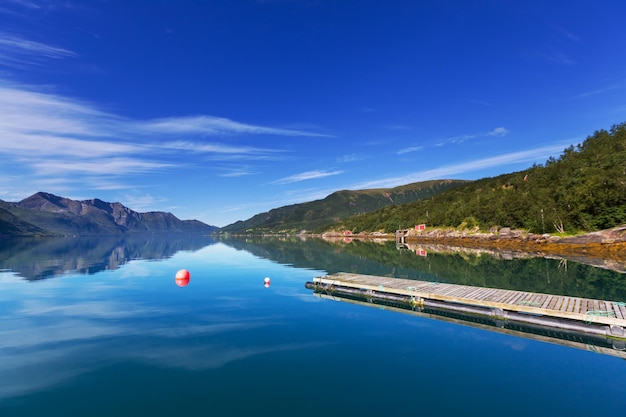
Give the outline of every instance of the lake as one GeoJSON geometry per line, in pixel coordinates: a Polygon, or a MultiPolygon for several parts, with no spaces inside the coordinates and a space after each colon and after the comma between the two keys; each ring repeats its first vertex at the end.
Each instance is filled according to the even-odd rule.
{"type": "Polygon", "coordinates": [[[577,348],[455,322],[430,318],[385,308],[322,298],[304,287],[306,282],[326,273],[348,272],[626,301],[626,274],[567,260],[518,257],[509,253],[496,256],[470,251],[399,247],[393,242],[328,241],[292,238],[227,239],[176,237],[0,239],[0,416],[135,416],[140,415],[241,416],[260,415],[291,416],[377,416],[402,414],[508,416],[546,416],[621,415],[626,406],[626,355],[618,348],[606,355],[591,343],[577,348]],[[178,286],[174,276],[180,268],[190,271],[189,285],[178,286]]]}

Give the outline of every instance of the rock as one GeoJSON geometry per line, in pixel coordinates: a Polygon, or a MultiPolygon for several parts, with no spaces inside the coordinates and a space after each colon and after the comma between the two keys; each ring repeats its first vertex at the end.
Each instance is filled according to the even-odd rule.
{"type": "Polygon", "coordinates": [[[511,230],[510,227],[502,227],[504,228],[500,228],[498,232],[500,236],[508,236],[511,234],[511,230]]]}

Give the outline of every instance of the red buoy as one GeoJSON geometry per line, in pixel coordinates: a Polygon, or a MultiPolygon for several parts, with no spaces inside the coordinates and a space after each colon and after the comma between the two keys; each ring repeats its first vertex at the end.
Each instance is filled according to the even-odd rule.
{"type": "Polygon", "coordinates": [[[190,280],[190,275],[189,271],[185,269],[180,269],[176,274],[175,279],[176,285],[180,286],[178,287],[183,287],[188,285],[190,280]]]}

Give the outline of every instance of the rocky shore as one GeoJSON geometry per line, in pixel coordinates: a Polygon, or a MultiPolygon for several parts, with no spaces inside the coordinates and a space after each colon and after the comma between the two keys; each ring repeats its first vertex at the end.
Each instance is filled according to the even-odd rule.
{"type": "MultiPolygon", "coordinates": [[[[495,228],[487,232],[482,232],[477,229],[434,229],[419,231],[413,229],[405,230],[402,238],[403,242],[415,244],[430,244],[487,249],[505,251],[522,252],[536,256],[555,256],[564,257],[569,259],[582,258],[617,261],[626,263],[626,224],[610,229],[574,236],[563,237],[547,234],[535,234],[524,231],[507,228],[495,228]]],[[[344,237],[357,238],[394,238],[394,235],[386,235],[379,233],[365,233],[361,234],[343,234],[344,237]]]]}

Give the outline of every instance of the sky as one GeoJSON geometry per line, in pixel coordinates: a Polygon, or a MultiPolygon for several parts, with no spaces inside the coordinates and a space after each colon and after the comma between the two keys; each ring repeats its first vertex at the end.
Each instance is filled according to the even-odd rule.
{"type": "Polygon", "coordinates": [[[336,191],[385,188],[434,179],[478,179],[521,170],[559,156],[565,147],[578,144],[594,132],[626,121],[626,3],[620,0],[587,1],[505,0],[204,0],[0,0],[0,200],[18,201],[40,191],[80,200],[96,198],[110,202],[119,202],[136,211],[168,211],[182,219],[195,219],[220,227],[278,207],[320,199],[336,191]]]}

